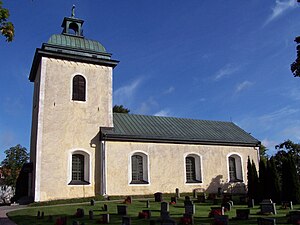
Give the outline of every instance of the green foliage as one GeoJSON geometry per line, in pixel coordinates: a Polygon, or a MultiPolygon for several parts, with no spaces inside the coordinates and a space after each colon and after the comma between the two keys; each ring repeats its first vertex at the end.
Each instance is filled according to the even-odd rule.
{"type": "Polygon", "coordinates": [[[268,193],[267,197],[271,199],[275,202],[279,203],[281,199],[281,192],[279,175],[277,169],[276,170],[275,160],[271,158],[271,159],[267,161],[267,172],[266,183],[266,187],[268,191],[268,193]]]}
{"type": "Polygon", "coordinates": [[[269,150],[263,145],[261,145],[259,149],[260,159],[267,160],[268,158],[267,151],[269,150]]]}
{"type": "Polygon", "coordinates": [[[127,108],[126,108],[122,105],[115,105],[113,108],[113,112],[116,113],[125,113],[127,114],[131,111],[127,108]]]}
{"type": "Polygon", "coordinates": [[[8,9],[2,7],[2,1],[0,0],[0,31],[2,35],[6,38],[6,41],[11,42],[13,40],[15,31],[14,30],[14,25],[10,22],[8,21],[10,14],[8,9]]]}
{"type": "Polygon", "coordinates": [[[268,191],[269,191],[266,186],[267,185],[266,174],[267,173],[266,166],[266,161],[261,159],[259,163],[259,188],[258,186],[259,193],[259,199],[262,200],[268,197],[268,191]]]}
{"type": "Polygon", "coordinates": [[[253,192],[253,198],[257,203],[259,200],[260,196],[258,190],[257,192],[257,187],[259,187],[259,182],[256,166],[253,160],[252,161],[251,167],[252,173],[251,171],[253,178],[252,177],[253,181],[253,189],[256,189],[253,192]]]}
{"type": "Polygon", "coordinates": [[[15,188],[17,179],[23,165],[23,164],[27,162],[29,158],[27,151],[27,149],[18,144],[19,145],[14,146],[9,149],[5,150],[6,157],[1,163],[2,170],[4,178],[5,185],[12,186],[14,190],[15,188]]]}
{"type": "Polygon", "coordinates": [[[297,174],[295,163],[294,159],[290,156],[288,156],[283,160],[282,165],[282,200],[288,201],[292,201],[295,203],[299,203],[300,201],[300,189],[299,178],[297,174]]]}

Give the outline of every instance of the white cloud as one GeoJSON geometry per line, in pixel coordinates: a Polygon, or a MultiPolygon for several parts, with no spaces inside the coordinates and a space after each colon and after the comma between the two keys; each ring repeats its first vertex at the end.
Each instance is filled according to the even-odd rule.
{"type": "Polygon", "coordinates": [[[267,19],[264,24],[265,25],[266,25],[277,18],[285,13],[289,10],[295,8],[297,5],[298,4],[296,0],[286,0],[282,1],[280,0],[276,0],[275,5],[272,9],[272,13],[267,19]]]}
{"type": "Polygon", "coordinates": [[[248,88],[253,85],[253,82],[248,81],[244,81],[244,82],[238,84],[236,88],[236,92],[239,92],[247,88],[248,88]]]}
{"type": "Polygon", "coordinates": [[[169,94],[175,91],[175,88],[172,86],[171,86],[162,93],[167,94],[169,94]]]}
{"type": "Polygon", "coordinates": [[[170,116],[170,111],[168,109],[164,109],[154,114],[154,116],[170,116]]]}
{"type": "Polygon", "coordinates": [[[142,102],[138,108],[135,112],[135,113],[142,114],[148,114],[152,111],[153,113],[153,108],[157,108],[158,107],[158,103],[156,101],[153,97],[149,97],[146,101],[142,102]]]}
{"type": "Polygon", "coordinates": [[[5,131],[1,133],[0,144],[2,146],[9,146],[13,145],[13,143],[15,140],[15,136],[13,132],[9,131],[5,131]]]}
{"type": "Polygon", "coordinates": [[[141,83],[142,79],[140,78],[138,78],[131,83],[122,87],[121,87],[114,91],[114,99],[116,104],[121,104],[125,105],[129,103],[132,99],[137,89],[141,83]]]}
{"type": "Polygon", "coordinates": [[[234,66],[231,64],[226,64],[226,65],[217,71],[214,77],[214,80],[217,81],[226,76],[228,76],[235,73],[236,72],[241,68],[238,66],[234,66]]]}
{"type": "Polygon", "coordinates": [[[264,123],[270,123],[276,120],[281,120],[282,118],[286,118],[291,115],[296,113],[300,110],[288,107],[284,107],[284,108],[278,110],[270,113],[268,114],[262,115],[264,116],[259,117],[259,120],[264,123]]]}

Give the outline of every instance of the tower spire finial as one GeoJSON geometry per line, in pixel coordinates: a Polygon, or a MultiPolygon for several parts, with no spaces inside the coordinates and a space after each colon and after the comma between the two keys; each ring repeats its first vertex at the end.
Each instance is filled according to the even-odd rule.
{"type": "Polygon", "coordinates": [[[75,5],[73,3],[71,16],[72,17],[74,18],[75,16],[75,5]]]}

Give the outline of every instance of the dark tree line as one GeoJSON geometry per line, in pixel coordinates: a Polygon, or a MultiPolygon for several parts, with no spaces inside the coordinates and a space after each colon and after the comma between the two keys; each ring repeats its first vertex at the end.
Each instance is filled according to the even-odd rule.
{"type": "Polygon", "coordinates": [[[248,172],[247,176],[248,178],[248,195],[249,199],[254,199],[257,203],[265,199],[271,199],[275,202],[286,201],[292,201],[295,203],[300,203],[300,185],[299,181],[300,169],[300,144],[296,144],[289,140],[277,146],[279,150],[276,154],[270,158],[261,158],[259,165],[259,175],[257,172],[255,163],[248,158],[247,166],[248,172]]]}
{"type": "MultiPolygon", "coordinates": [[[[291,65],[291,70],[295,78],[296,77],[300,77],[300,36],[299,36],[297,37],[296,37],[294,41],[297,43],[297,48],[296,46],[297,52],[297,56],[295,60],[291,65]]],[[[297,0],[298,3],[300,3],[300,0],[297,0]]]]}

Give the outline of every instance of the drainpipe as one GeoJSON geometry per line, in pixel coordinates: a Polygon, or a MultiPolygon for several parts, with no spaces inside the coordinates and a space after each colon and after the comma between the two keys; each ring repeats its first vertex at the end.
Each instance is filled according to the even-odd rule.
{"type": "Polygon", "coordinates": [[[101,142],[101,157],[102,161],[101,164],[102,170],[101,168],[102,174],[101,173],[102,177],[102,183],[101,187],[102,185],[101,191],[102,189],[101,193],[103,196],[106,195],[106,166],[106,145],[105,136],[101,142]]]}

